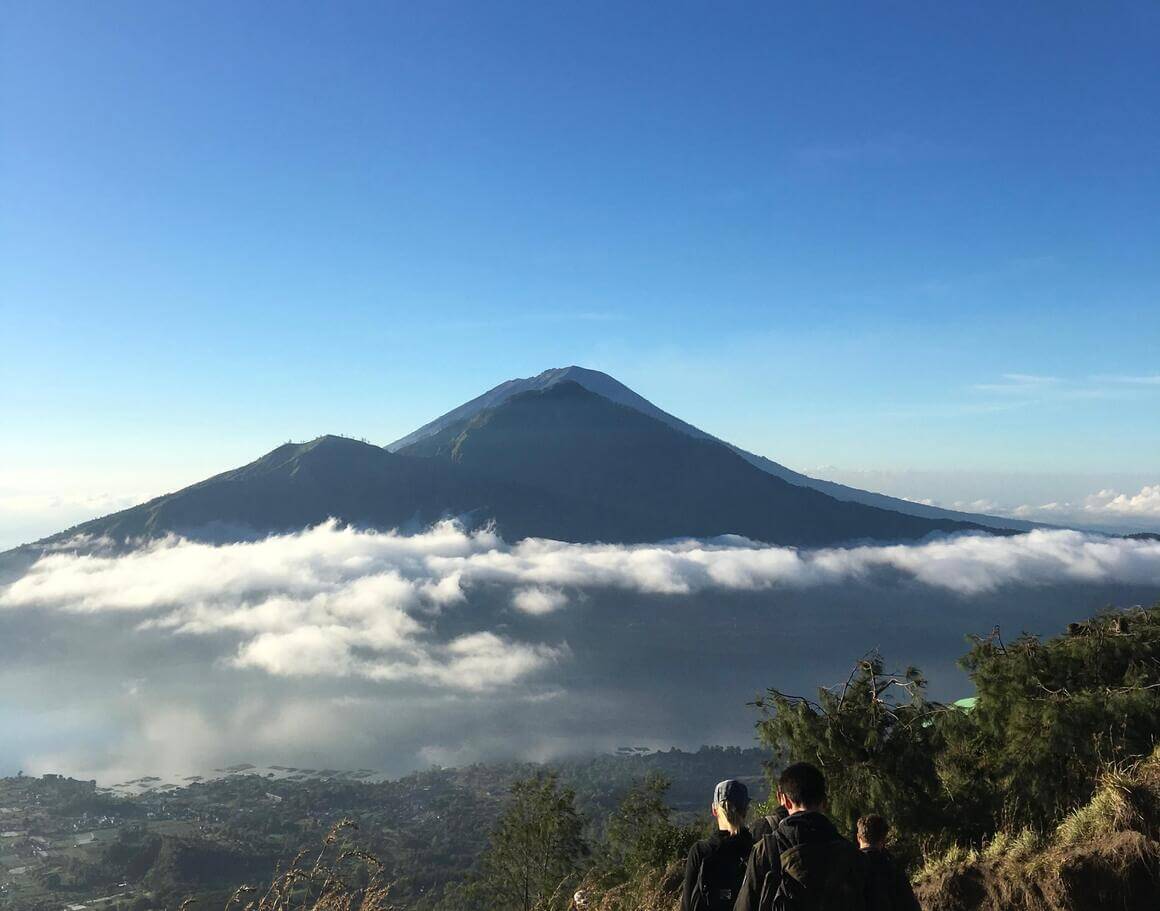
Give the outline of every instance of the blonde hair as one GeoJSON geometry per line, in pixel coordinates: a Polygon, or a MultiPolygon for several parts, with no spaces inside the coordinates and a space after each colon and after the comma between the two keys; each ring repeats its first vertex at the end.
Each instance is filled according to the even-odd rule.
{"type": "Polygon", "coordinates": [[[745,825],[747,814],[747,807],[740,807],[733,803],[726,802],[717,805],[720,812],[729,825],[733,828],[740,829],[745,825]]]}

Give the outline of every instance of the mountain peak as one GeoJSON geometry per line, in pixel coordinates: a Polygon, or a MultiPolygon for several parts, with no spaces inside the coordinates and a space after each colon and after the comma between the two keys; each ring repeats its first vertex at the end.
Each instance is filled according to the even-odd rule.
{"type": "Polygon", "coordinates": [[[645,414],[698,439],[711,436],[664,411],[610,375],[600,371],[574,364],[569,366],[549,368],[532,377],[517,378],[506,381],[423,426],[385,447],[390,451],[395,452],[442,432],[451,426],[467,422],[483,411],[497,407],[516,396],[527,392],[546,389],[567,382],[574,383],[597,395],[645,414]]]}
{"type": "Polygon", "coordinates": [[[371,444],[364,441],[333,434],[325,434],[299,445],[299,451],[304,453],[312,450],[327,451],[353,451],[369,447],[374,448],[371,444]]]}
{"type": "Polygon", "coordinates": [[[394,452],[426,442],[422,449],[439,450],[442,437],[456,434],[481,413],[497,408],[523,393],[545,390],[563,383],[574,383],[603,398],[641,413],[693,438],[720,443],[761,471],[800,487],[811,488],[841,501],[857,503],[928,519],[973,522],[1000,529],[1030,529],[1034,524],[1023,521],[956,512],[916,503],[807,476],[720,439],[666,412],[609,374],[579,365],[549,368],[532,377],[507,380],[387,446],[388,451],[394,452]]]}
{"type": "Polygon", "coordinates": [[[612,377],[605,373],[576,365],[571,365],[564,367],[549,368],[527,381],[538,385],[547,386],[566,381],[579,382],[586,379],[590,380],[599,378],[605,381],[618,382],[612,377]]]}

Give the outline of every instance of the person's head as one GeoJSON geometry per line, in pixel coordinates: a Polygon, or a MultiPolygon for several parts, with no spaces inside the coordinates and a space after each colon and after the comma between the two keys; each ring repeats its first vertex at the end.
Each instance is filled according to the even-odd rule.
{"type": "Polygon", "coordinates": [[[882,816],[875,814],[859,817],[857,824],[857,837],[860,848],[871,848],[880,849],[884,848],[889,830],[889,824],[882,816]]]}
{"type": "Polygon", "coordinates": [[[826,800],[826,789],[824,775],[814,766],[803,761],[789,766],[780,775],[777,791],[779,802],[791,814],[803,811],[816,811],[822,809],[826,800]]]}
{"type": "Polygon", "coordinates": [[[749,796],[747,787],[743,782],[733,779],[728,779],[718,783],[714,790],[712,811],[719,829],[735,834],[744,827],[749,804],[749,796]]]}

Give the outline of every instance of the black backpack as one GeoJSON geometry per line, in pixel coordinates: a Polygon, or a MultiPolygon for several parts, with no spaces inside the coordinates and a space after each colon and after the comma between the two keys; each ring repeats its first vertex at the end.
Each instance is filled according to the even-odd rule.
{"type": "Polygon", "coordinates": [[[914,911],[918,906],[908,881],[889,854],[883,851],[862,852],[866,871],[866,911],[914,911]]]}
{"type": "Polygon", "coordinates": [[[694,894],[693,907],[695,911],[732,911],[743,882],[746,870],[747,857],[719,850],[701,860],[694,894]]]}
{"type": "Polygon", "coordinates": [[[865,911],[865,865],[858,849],[844,838],[839,837],[832,840],[794,845],[779,853],[780,875],[778,885],[771,896],[768,877],[763,889],[759,905],[761,911],[865,911]]]}

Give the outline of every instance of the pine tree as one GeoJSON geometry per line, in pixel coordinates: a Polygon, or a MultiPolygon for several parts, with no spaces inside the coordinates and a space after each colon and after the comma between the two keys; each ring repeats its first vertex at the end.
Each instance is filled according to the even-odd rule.
{"type": "Polygon", "coordinates": [[[654,770],[628,792],[609,818],[599,856],[598,864],[606,883],[610,884],[629,880],[643,871],[661,872],[673,861],[685,855],[697,837],[697,826],[678,826],[672,820],[672,812],[664,800],[672,782],[662,773],[654,770]]]}
{"type": "Polygon", "coordinates": [[[817,702],[771,690],[755,703],[764,715],[758,726],[759,738],[773,750],[777,760],[771,770],[771,796],[777,780],[773,770],[795,761],[809,761],[821,769],[827,780],[830,814],[841,831],[851,832],[859,815],[873,812],[886,814],[893,820],[896,831],[928,830],[938,826],[940,801],[935,765],[939,735],[932,718],[943,707],[927,702],[924,694],[925,682],[917,669],[909,668],[901,674],[886,674],[881,656],[874,654],[859,662],[843,688],[819,690],[817,702]]]}
{"type": "Polygon", "coordinates": [[[582,836],[583,820],[576,811],[574,791],[560,787],[555,773],[546,773],[516,782],[512,788],[512,800],[494,829],[476,872],[463,891],[463,906],[491,911],[546,911],[567,905],[570,884],[576,882],[587,847],[582,836]]]}

